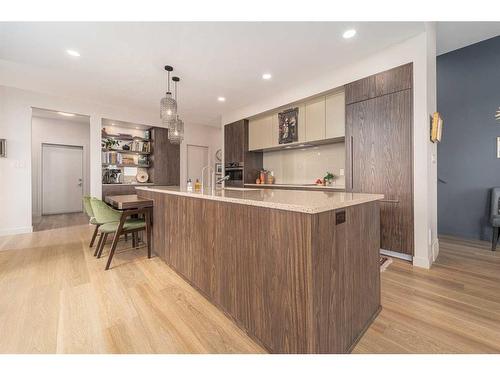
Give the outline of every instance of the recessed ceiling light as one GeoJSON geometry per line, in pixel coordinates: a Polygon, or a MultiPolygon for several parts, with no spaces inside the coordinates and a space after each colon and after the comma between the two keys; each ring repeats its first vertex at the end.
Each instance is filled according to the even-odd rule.
{"type": "Polygon", "coordinates": [[[226,98],[225,100],[225,97],[218,97],[217,101],[218,100],[220,102],[225,102],[226,98]]]}
{"type": "Polygon", "coordinates": [[[262,75],[262,77],[264,80],[268,80],[272,78],[272,75],[270,73],[266,73],[262,75]]]}
{"type": "Polygon", "coordinates": [[[76,115],[74,114],[62,112],[57,112],[58,114],[64,116],[68,117],[72,117],[76,115]]]}
{"type": "Polygon", "coordinates": [[[74,57],[80,57],[80,53],[78,51],[69,49],[65,51],[67,52],[67,54],[74,57]]]}
{"type": "Polygon", "coordinates": [[[354,37],[356,34],[356,30],[354,29],[348,29],[350,30],[346,30],[343,34],[343,38],[348,39],[354,37]]]}

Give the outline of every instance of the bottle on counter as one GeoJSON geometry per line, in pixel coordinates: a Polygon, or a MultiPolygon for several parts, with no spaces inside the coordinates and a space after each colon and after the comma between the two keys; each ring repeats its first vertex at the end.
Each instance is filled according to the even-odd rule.
{"type": "Polygon", "coordinates": [[[268,184],[274,184],[275,182],[274,171],[270,171],[267,176],[268,180],[267,181],[268,184]]]}
{"type": "Polygon", "coordinates": [[[188,179],[187,182],[187,190],[188,192],[192,192],[193,190],[193,184],[191,179],[188,179]]]}
{"type": "Polygon", "coordinates": [[[201,182],[200,184],[199,179],[196,179],[196,181],[194,185],[194,188],[195,192],[200,192],[201,190],[201,182]]]}

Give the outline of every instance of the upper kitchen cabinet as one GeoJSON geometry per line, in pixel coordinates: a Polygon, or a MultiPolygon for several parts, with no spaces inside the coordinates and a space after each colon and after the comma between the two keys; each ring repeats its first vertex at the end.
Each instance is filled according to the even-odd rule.
{"type": "Polygon", "coordinates": [[[224,144],[225,162],[243,162],[244,158],[244,154],[246,150],[245,138],[245,122],[242,120],[224,126],[224,144]]]}
{"type": "Polygon", "coordinates": [[[316,141],[325,139],[326,135],[325,128],[326,119],[325,118],[325,97],[324,96],[317,98],[310,101],[305,104],[305,140],[309,142],[310,141],[316,141]]]}
{"type": "Polygon", "coordinates": [[[275,138],[273,128],[273,127],[278,120],[274,121],[274,117],[272,115],[268,115],[255,119],[249,121],[249,150],[259,150],[276,146],[278,141],[277,138],[277,134],[275,138]]]}
{"type": "Polygon", "coordinates": [[[365,78],[355,81],[346,85],[345,98],[346,104],[350,104],[366,100],[372,98],[376,97],[376,93],[375,80],[376,82],[375,76],[370,76],[365,78]]]}
{"type": "Polygon", "coordinates": [[[412,88],[412,63],[410,63],[375,75],[375,80],[376,96],[380,96],[412,88]]]}
{"type": "Polygon", "coordinates": [[[343,91],[338,93],[332,94],[327,96],[325,104],[326,108],[325,114],[326,118],[326,127],[325,132],[326,138],[336,138],[345,136],[345,94],[343,91]]]}

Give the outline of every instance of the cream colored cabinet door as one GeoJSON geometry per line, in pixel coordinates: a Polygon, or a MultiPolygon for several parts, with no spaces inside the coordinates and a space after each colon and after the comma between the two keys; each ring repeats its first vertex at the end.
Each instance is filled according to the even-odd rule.
{"type": "Polygon", "coordinates": [[[305,131],[306,141],[314,141],[321,140],[325,139],[326,135],[325,128],[325,98],[324,96],[306,103],[305,108],[305,131]]]}
{"type": "Polygon", "coordinates": [[[339,93],[333,94],[326,97],[326,138],[334,138],[341,137],[345,136],[345,95],[344,91],[339,93]]]}
{"type": "Polygon", "coordinates": [[[263,117],[249,121],[249,150],[259,150],[272,147],[272,116],[263,117]]]}

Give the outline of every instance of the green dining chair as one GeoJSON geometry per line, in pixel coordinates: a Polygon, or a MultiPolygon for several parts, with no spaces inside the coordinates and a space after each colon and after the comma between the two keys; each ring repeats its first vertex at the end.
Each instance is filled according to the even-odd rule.
{"type": "Polygon", "coordinates": [[[122,211],[115,210],[99,199],[92,198],[90,201],[95,217],[99,222],[106,221],[106,223],[99,226],[98,230],[101,235],[94,255],[100,258],[102,254],[108,235],[114,233],[114,235],[105,270],[108,270],[115,252],[120,235],[132,234],[132,243],[134,248],[138,245],[137,233],[141,231],[146,231],[148,254],[148,258],[151,258],[151,237],[150,210],[147,208],[122,211]],[[134,215],[143,215],[143,218],[130,218],[134,215]]]}
{"type": "Polygon", "coordinates": [[[105,224],[102,222],[98,222],[95,216],[90,202],[91,198],[90,196],[84,196],[83,199],[84,208],[85,212],[89,218],[89,222],[90,224],[95,226],[95,229],[89,245],[91,249],[94,244],[95,240],[98,234],[98,229],[100,225],[105,224]]]}

